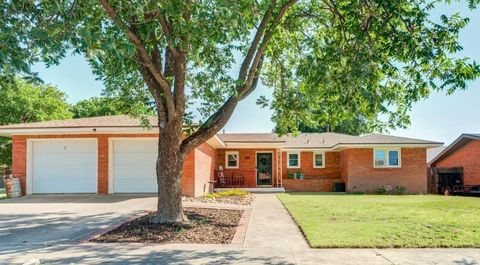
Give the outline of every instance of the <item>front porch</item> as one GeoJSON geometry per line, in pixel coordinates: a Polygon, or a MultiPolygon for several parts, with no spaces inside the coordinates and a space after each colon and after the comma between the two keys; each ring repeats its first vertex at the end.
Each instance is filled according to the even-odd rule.
{"type": "Polygon", "coordinates": [[[277,149],[221,149],[217,151],[217,167],[214,173],[214,186],[215,190],[228,189],[242,189],[248,191],[254,191],[274,188],[271,192],[284,192],[281,175],[281,151],[277,149]]]}
{"type": "MultiPolygon", "coordinates": [[[[285,188],[281,187],[280,188],[274,187],[258,187],[256,188],[235,188],[240,190],[245,191],[252,193],[283,193],[285,192],[285,188]]],[[[217,192],[234,189],[234,188],[216,188],[215,187],[214,191],[217,192]]]]}

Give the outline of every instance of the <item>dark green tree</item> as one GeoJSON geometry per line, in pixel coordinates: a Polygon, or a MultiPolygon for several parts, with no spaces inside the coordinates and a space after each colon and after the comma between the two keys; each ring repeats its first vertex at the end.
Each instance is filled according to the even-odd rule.
{"type": "Polygon", "coordinates": [[[122,114],[139,115],[155,115],[155,110],[150,106],[148,106],[148,102],[146,102],[139,100],[125,100],[125,98],[117,97],[113,98],[109,97],[93,97],[88,99],[82,100],[78,102],[72,106],[71,111],[75,118],[91,117],[106,116],[122,114]]]}
{"type": "Polygon", "coordinates": [[[238,103],[254,90],[262,73],[266,84],[277,88],[272,107],[278,111],[274,117],[280,128],[287,128],[293,117],[301,117],[307,109],[320,98],[341,105],[346,117],[356,113],[396,113],[388,118],[390,124],[403,124],[411,102],[427,96],[430,91],[441,89],[450,91],[466,88],[465,82],[478,77],[479,69],[477,65],[463,58],[457,59],[451,55],[461,48],[457,40],[459,30],[468,22],[458,16],[443,17],[439,24],[429,20],[429,13],[436,2],[416,1],[269,0],[207,1],[182,0],[156,1],[88,0],[79,1],[65,0],[27,1],[0,1],[0,74],[7,76],[20,72],[31,76],[29,65],[41,61],[54,65],[69,51],[85,55],[95,74],[105,82],[107,92],[121,91],[123,96],[133,93],[149,93],[154,102],[158,118],[159,138],[157,170],[158,188],[158,210],[153,222],[169,223],[182,221],[181,184],[182,169],[184,158],[191,150],[216,134],[229,120],[238,103]],[[193,107],[204,117],[201,126],[186,138],[182,137],[184,118],[189,117],[193,107]]]}
{"type": "MultiPolygon", "coordinates": [[[[70,106],[66,101],[66,94],[55,87],[50,85],[27,82],[19,78],[0,81],[0,125],[41,121],[52,120],[72,119],[72,114],[69,110],[70,106]]],[[[11,142],[8,138],[0,137],[0,167],[4,168],[11,166],[11,142]]]]}

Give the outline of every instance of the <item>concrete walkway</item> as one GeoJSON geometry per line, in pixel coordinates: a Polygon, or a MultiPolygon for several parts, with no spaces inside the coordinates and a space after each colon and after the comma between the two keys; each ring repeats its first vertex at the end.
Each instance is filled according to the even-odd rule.
{"type": "Polygon", "coordinates": [[[144,244],[99,244],[93,243],[57,245],[52,247],[26,251],[21,254],[0,255],[0,264],[22,264],[26,262],[33,264],[41,260],[43,264],[371,264],[375,265],[410,264],[435,264],[480,265],[480,249],[313,249],[309,248],[298,228],[274,194],[258,194],[253,208],[249,226],[243,247],[228,245],[144,244]]]}
{"type": "Polygon", "coordinates": [[[244,247],[249,248],[257,249],[261,248],[302,249],[308,248],[308,245],[303,235],[291,217],[288,212],[277,198],[275,194],[255,194],[255,203],[252,210],[250,221],[245,240],[244,247]]]}

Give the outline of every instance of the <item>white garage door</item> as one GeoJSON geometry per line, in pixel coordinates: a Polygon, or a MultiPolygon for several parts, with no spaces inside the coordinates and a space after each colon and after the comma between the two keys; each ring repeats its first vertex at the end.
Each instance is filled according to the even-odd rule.
{"type": "Polygon", "coordinates": [[[122,139],[113,141],[113,192],[118,193],[157,193],[156,168],[157,151],[158,145],[156,139],[122,139]]]}
{"type": "Polygon", "coordinates": [[[33,155],[32,160],[33,168],[32,173],[33,189],[33,193],[97,193],[97,142],[93,139],[60,140],[34,141],[32,144],[33,155]]]}

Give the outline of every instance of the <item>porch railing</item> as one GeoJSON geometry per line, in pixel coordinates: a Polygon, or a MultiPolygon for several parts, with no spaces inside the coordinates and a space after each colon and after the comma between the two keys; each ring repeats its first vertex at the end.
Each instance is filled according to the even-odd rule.
{"type": "Polygon", "coordinates": [[[215,188],[252,188],[256,187],[256,169],[224,169],[223,171],[215,170],[215,188]]]}

